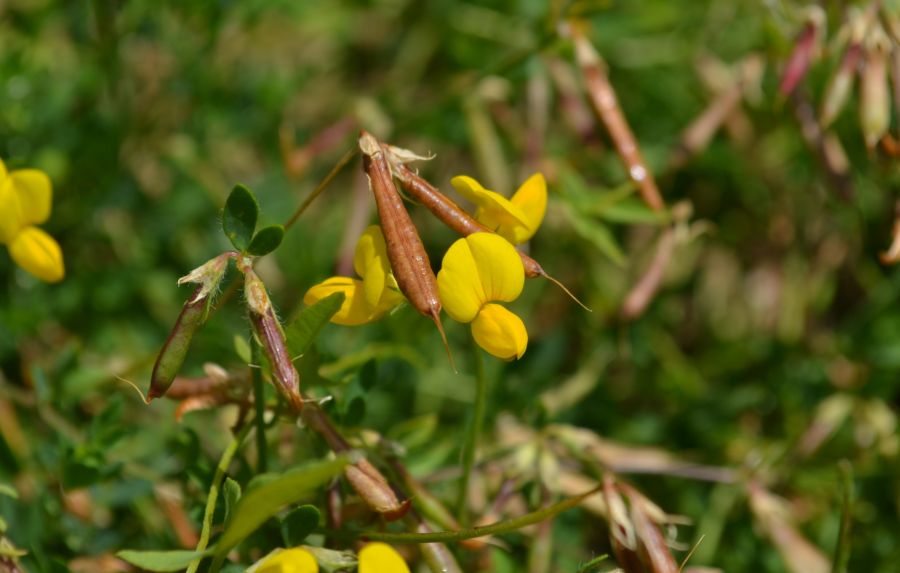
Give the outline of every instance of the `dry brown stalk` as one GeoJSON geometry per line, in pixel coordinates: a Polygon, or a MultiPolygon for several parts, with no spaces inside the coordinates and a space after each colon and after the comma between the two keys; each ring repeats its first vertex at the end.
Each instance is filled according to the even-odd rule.
{"type": "Polygon", "coordinates": [[[613,141],[630,179],[636,184],[643,199],[654,210],[663,210],[665,206],[652,173],[647,167],[632,131],[622,111],[614,90],[605,71],[605,65],[600,55],[584,34],[579,26],[573,25],[570,29],[575,48],[576,58],[581,68],[591,102],[613,141]]]}
{"type": "Polygon", "coordinates": [[[665,272],[672,258],[676,242],[676,234],[674,228],[667,228],[661,234],[654,257],[644,274],[628,293],[623,304],[621,312],[623,317],[627,320],[632,320],[642,315],[658,290],[665,272]]]}

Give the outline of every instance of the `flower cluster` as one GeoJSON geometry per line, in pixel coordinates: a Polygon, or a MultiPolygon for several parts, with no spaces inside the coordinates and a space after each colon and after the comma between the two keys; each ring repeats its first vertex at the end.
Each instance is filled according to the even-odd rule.
{"type": "MultiPolygon", "coordinates": [[[[470,217],[473,231],[455,242],[445,254],[436,280],[443,309],[457,322],[470,323],[474,340],[490,354],[505,360],[520,358],[526,350],[528,337],[524,323],[518,316],[496,302],[513,302],[522,292],[526,274],[521,254],[513,246],[528,241],[536,232],[544,217],[547,204],[547,190],[545,178],[539,173],[527,179],[511,198],[486,189],[472,177],[455,176],[450,184],[477,208],[473,219],[445,198],[440,197],[465,217],[470,217]]],[[[354,268],[360,279],[348,277],[331,277],[309,289],[303,300],[309,306],[335,292],[345,293],[345,302],[332,321],[344,325],[360,325],[376,320],[402,303],[405,298],[393,273],[384,237],[378,225],[367,228],[358,242],[354,258],[354,268]]]]}
{"type": "MultiPolygon", "coordinates": [[[[253,569],[253,573],[319,573],[319,567],[316,559],[312,552],[302,547],[297,547],[278,551],[266,558],[253,569]]],[[[359,552],[358,557],[358,573],[409,573],[409,568],[401,556],[389,545],[379,542],[367,543],[359,552]]]]}
{"type": "Polygon", "coordinates": [[[44,222],[50,217],[52,199],[52,185],[46,174],[36,169],[25,169],[8,172],[4,163],[0,159],[0,244],[6,244],[12,259],[26,271],[40,279],[51,283],[61,281],[65,275],[62,253],[58,244],[49,234],[35,226],[44,222]]]}

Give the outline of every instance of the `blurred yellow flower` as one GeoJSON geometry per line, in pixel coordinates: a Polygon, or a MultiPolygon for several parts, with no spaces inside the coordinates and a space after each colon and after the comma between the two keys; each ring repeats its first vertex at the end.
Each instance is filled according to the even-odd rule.
{"type": "Polygon", "coordinates": [[[507,360],[521,357],[527,349],[528,336],[524,324],[519,317],[493,301],[510,302],[516,299],[522,291],[524,283],[524,268],[520,257],[514,247],[500,236],[490,233],[475,233],[455,242],[446,253],[437,280],[443,307],[453,319],[463,323],[471,323],[473,337],[480,346],[494,356],[507,360]]]}
{"type": "Polygon", "coordinates": [[[13,260],[21,267],[38,278],[47,282],[59,282],[64,276],[64,267],[62,253],[58,243],[49,235],[35,226],[46,221],[50,215],[52,199],[52,185],[46,174],[36,169],[27,169],[7,172],[5,165],[0,159],[0,244],[6,244],[13,260]]]}
{"type": "Polygon", "coordinates": [[[456,176],[451,181],[452,186],[464,197],[478,206],[475,215],[478,221],[514,244],[524,243],[534,235],[542,222],[546,211],[547,201],[547,190],[546,181],[542,174],[536,173],[527,179],[510,199],[486,189],[476,180],[467,176],[456,176]]]}
{"type": "Polygon", "coordinates": [[[278,551],[268,557],[254,569],[254,573],[318,573],[319,569],[315,557],[308,551],[302,548],[298,547],[278,551]]]}
{"type": "Polygon", "coordinates": [[[376,320],[405,300],[399,290],[387,257],[385,241],[379,226],[369,226],[357,242],[354,258],[354,269],[363,280],[346,277],[331,277],[309,289],[304,296],[304,303],[310,306],[336,292],[342,292],[346,297],[342,306],[332,318],[331,322],[344,325],[360,325],[376,320]]]}
{"type": "Polygon", "coordinates": [[[359,573],[410,573],[410,570],[400,555],[391,546],[381,542],[372,542],[364,546],[359,553],[359,573]]]}

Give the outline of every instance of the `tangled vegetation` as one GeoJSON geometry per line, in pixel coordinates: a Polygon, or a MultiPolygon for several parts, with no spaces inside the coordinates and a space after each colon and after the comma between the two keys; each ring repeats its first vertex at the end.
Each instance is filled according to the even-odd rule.
{"type": "Polygon", "coordinates": [[[524,2],[294,1],[195,2],[10,0],[0,8],[0,319],[0,573],[141,571],[642,573],[894,571],[900,562],[897,406],[900,401],[900,202],[900,5],[894,0],[803,2],[529,0],[524,2]]]}

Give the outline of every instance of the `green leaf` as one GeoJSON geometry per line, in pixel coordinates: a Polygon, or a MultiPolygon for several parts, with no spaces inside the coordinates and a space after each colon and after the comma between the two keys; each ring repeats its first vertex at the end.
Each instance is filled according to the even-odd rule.
{"type": "Polygon", "coordinates": [[[280,474],[270,474],[263,480],[254,479],[255,484],[251,484],[237,505],[230,520],[215,547],[215,551],[218,556],[224,555],[284,507],[297,502],[313,494],[315,490],[339,474],[348,462],[343,456],[333,460],[309,463],[280,474]]]}
{"type": "Polygon", "coordinates": [[[286,333],[289,348],[293,356],[302,356],[313,343],[318,333],[331,318],[341,307],[345,299],[344,293],[337,292],[321,300],[314,305],[304,310],[300,314],[286,329],[286,333]]]}
{"type": "Polygon", "coordinates": [[[360,370],[359,375],[359,383],[363,391],[368,392],[374,386],[377,381],[378,376],[377,367],[377,361],[373,359],[366,362],[360,370]]]}
{"type": "Polygon", "coordinates": [[[224,522],[227,524],[242,494],[241,486],[238,482],[229,477],[226,477],[223,486],[223,494],[225,506],[225,511],[224,522]]]}
{"type": "Polygon", "coordinates": [[[667,213],[654,210],[641,201],[636,199],[626,199],[614,204],[605,206],[599,209],[591,210],[605,220],[615,223],[630,224],[654,224],[661,225],[669,222],[669,217],[667,213]]]}
{"type": "Polygon", "coordinates": [[[248,249],[256,226],[259,208],[257,201],[252,192],[246,187],[239,184],[234,187],[227,200],[224,209],[222,223],[223,230],[225,234],[237,250],[244,252],[248,249]]]}
{"type": "Polygon", "coordinates": [[[233,341],[236,354],[245,364],[253,364],[252,355],[250,345],[245,337],[236,334],[233,341]]]}
{"type": "Polygon", "coordinates": [[[159,572],[179,571],[185,569],[191,562],[208,554],[208,551],[179,550],[167,551],[153,551],[123,550],[115,554],[120,558],[144,570],[159,572]]]}
{"type": "Polygon", "coordinates": [[[614,262],[617,266],[623,266],[625,262],[625,256],[610,230],[600,222],[583,217],[572,208],[562,203],[563,210],[566,214],[574,230],[583,238],[589,241],[599,250],[614,262]]]}
{"type": "Polygon", "coordinates": [[[364,417],[366,409],[366,401],[360,396],[355,396],[349,403],[344,414],[343,419],[344,422],[349,425],[359,425],[364,417]]]}
{"type": "Polygon", "coordinates": [[[10,497],[14,499],[18,499],[18,494],[15,488],[10,485],[4,483],[0,483],[0,495],[4,495],[10,497]]]}
{"type": "Polygon", "coordinates": [[[248,254],[255,256],[263,256],[273,251],[281,244],[284,234],[284,227],[280,225],[272,225],[264,228],[256,233],[247,249],[248,254]]]}
{"type": "Polygon", "coordinates": [[[314,505],[302,505],[288,514],[282,522],[281,529],[286,548],[287,547],[293,547],[301,544],[305,539],[318,525],[320,521],[320,512],[314,505]]]}

